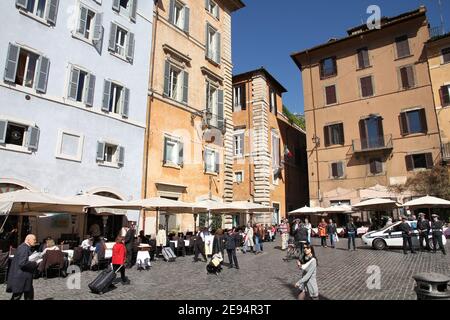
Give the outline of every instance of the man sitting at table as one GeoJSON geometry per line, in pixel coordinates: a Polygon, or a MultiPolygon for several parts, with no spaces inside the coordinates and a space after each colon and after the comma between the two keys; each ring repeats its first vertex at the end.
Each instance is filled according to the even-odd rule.
{"type": "Polygon", "coordinates": [[[92,254],[91,254],[94,250],[95,252],[95,247],[93,247],[93,240],[95,240],[91,237],[86,239],[81,243],[82,250],[83,249],[82,268],[85,268],[90,266],[91,264],[92,254]]]}

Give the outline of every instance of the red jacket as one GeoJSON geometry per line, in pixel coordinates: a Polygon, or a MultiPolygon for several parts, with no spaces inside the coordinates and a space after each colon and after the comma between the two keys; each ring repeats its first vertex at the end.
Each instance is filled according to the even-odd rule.
{"type": "Polygon", "coordinates": [[[126,248],[124,244],[122,243],[117,243],[113,246],[112,253],[112,264],[121,265],[125,264],[126,258],[126,248]]]}

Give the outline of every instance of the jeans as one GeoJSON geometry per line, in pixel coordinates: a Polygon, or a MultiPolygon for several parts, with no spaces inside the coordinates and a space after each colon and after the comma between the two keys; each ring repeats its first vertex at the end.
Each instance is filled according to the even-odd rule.
{"type": "Polygon", "coordinates": [[[239,268],[238,262],[236,254],[236,249],[227,249],[227,253],[229,260],[230,267],[232,267],[233,266],[233,262],[234,260],[234,265],[237,268],[239,268]]]}
{"type": "Polygon", "coordinates": [[[348,232],[348,250],[350,250],[351,243],[351,241],[353,245],[353,249],[356,250],[355,241],[355,232],[348,232]]]}
{"type": "Polygon", "coordinates": [[[261,245],[259,236],[255,236],[255,252],[257,253],[262,251],[261,249],[261,245]]]}
{"type": "Polygon", "coordinates": [[[325,247],[326,245],[326,236],[322,236],[321,239],[321,246],[325,247]]]}
{"type": "Polygon", "coordinates": [[[282,233],[281,238],[281,246],[282,250],[286,250],[288,246],[288,244],[289,234],[287,233],[282,233]]]}
{"type": "Polygon", "coordinates": [[[334,234],[330,234],[329,236],[330,242],[331,247],[334,247],[334,243],[335,237],[334,239],[334,234]]]}

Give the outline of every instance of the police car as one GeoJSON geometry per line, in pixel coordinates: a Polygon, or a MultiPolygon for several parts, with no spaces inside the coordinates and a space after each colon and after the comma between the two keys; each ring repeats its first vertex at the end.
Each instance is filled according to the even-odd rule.
{"type": "MultiPolygon", "coordinates": [[[[399,228],[402,221],[400,221],[388,226],[383,228],[379,230],[369,232],[362,236],[362,240],[365,245],[370,246],[377,250],[382,250],[386,248],[393,247],[403,247],[403,242],[402,233],[399,228]]],[[[413,230],[412,237],[412,243],[414,247],[419,248],[419,234],[417,230],[417,221],[407,221],[408,225],[409,223],[413,230]]],[[[434,249],[432,238],[431,231],[428,240],[430,248],[434,249]]],[[[444,246],[446,243],[446,239],[443,234],[442,239],[444,246]]],[[[437,249],[439,249],[439,244],[437,244],[437,249]]]]}

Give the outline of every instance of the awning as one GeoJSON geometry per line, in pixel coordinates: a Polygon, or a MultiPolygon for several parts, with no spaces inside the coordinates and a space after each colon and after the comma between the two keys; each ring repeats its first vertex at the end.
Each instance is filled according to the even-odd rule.
{"type": "Polygon", "coordinates": [[[373,198],[375,199],[371,199],[363,201],[352,206],[355,208],[362,210],[387,210],[399,208],[401,206],[396,201],[389,199],[377,198],[373,198]]]}

